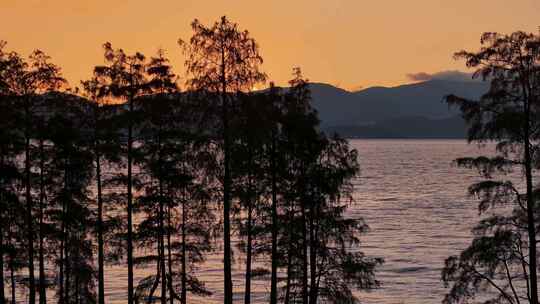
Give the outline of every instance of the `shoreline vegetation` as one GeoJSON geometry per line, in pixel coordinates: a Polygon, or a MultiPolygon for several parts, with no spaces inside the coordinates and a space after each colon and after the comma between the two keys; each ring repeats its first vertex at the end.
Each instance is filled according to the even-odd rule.
{"type": "MultiPolygon", "coordinates": [[[[181,92],[179,80],[162,49],[149,58],[139,52],[129,53],[106,42],[103,46],[103,64],[94,66],[92,77],[70,88],[60,70],[43,51],[35,50],[27,59],[0,42],[0,304],[17,303],[105,304],[107,264],[125,265],[127,276],[126,303],[188,304],[193,296],[210,297],[213,293],[197,275],[198,267],[217,249],[223,252],[223,303],[232,304],[235,289],[231,274],[234,263],[243,263],[243,304],[252,303],[252,278],[266,277],[269,304],[359,303],[354,290],[371,290],[382,286],[376,275],[384,257],[373,257],[362,253],[361,235],[368,232],[368,224],[361,217],[351,218],[345,215],[353,199],[354,179],[360,172],[358,153],[339,133],[348,137],[346,130],[327,130],[313,106],[310,84],[299,68],[294,68],[287,90],[270,84],[265,91],[251,91],[268,82],[257,43],[250,33],[225,17],[208,26],[194,19],[190,39],[178,39],[179,49],[185,56],[185,90],[181,92]],[[152,268],[142,280],[135,279],[139,267],[152,268]]],[[[489,83],[489,90],[477,100],[448,94],[444,101],[460,112],[467,140],[472,143],[497,142],[497,156],[466,157],[455,160],[457,165],[479,171],[483,180],[470,186],[469,193],[478,198],[480,215],[470,247],[446,260],[440,277],[449,290],[442,303],[462,303],[487,298],[482,303],[539,304],[537,284],[538,184],[534,178],[540,165],[540,36],[519,32],[510,34],[484,33],[481,40],[482,48],[476,52],[461,51],[454,55],[476,71],[473,76],[489,83]],[[511,170],[523,171],[522,185],[513,184],[503,178],[511,170]]],[[[418,131],[428,131],[434,124],[427,124],[418,131]]],[[[402,123],[414,127],[410,120],[402,123]]]]}
{"type": "Polygon", "coordinates": [[[342,138],[320,132],[318,116],[311,106],[309,83],[296,68],[287,91],[272,86],[265,92],[254,93],[249,91],[268,77],[258,69],[262,62],[255,39],[224,17],[208,27],[196,20],[192,23],[193,35],[189,40],[179,40],[180,50],[186,55],[187,91],[181,92],[164,50],[149,58],[139,53],[128,54],[106,42],[103,46],[105,64],[96,66],[92,78],[69,90],[59,68],[42,51],[34,51],[27,60],[0,44],[1,168],[0,291],[10,291],[0,295],[0,304],[19,301],[17,289],[25,291],[27,303],[105,303],[105,281],[108,263],[124,264],[127,270],[127,303],[189,303],[192,296],[212,296],[212,291],[197,277],[197,268],[218,245],[223,251],[224,303],[233,303],[232,263],[245,263],[244,303],[251,303],[251,279],[257,276],[268,277],[270,303],[354,302],[353,288],[370,289],[380,286],[374,272],[383,259],[365,256],[359,249],[360,235],[368,229],[362,219],[344,218],[353,190],[351,180],[358,172],[357,152],[342,138]],[[134,280],[137,267],[154,267],[143,280],[134,280]],[[234,247],[231,240],[232,233],[240,242],[234,247]],[[262,268],[252,268],[255,259],[262,268]]]}

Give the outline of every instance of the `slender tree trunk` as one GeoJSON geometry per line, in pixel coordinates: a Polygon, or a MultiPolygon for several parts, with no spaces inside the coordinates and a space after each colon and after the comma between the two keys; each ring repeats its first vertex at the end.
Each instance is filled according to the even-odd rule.
{"type": "Polygon", "coordinates": [[[44,179],[44,143],[42,138],[39,142],[40,160],[40,189],[39,212],[39,253],[38,251],[39,259],[39,304],[47,304],[46,295],[46,284],[45,280],[44,257],[44,243],[43,245],[44,237],[43,227],[44,217],[44,202],[45,198],[44,179]]]}
{"type": "Polygon", "coordinates": [[[232,304],[233,300],[232,270],[231,265],[231,252],[230,229],[230,189],[231,185],[230,168],[230,154],[228,110],[228,105],[226,88],[225,61],[225,49],[222,47],[221,54],[221,86],[222,111],[224,146],[224,171],[223,194],[223,209],[224,231],[224,304],[232,304]]]}
{"type": "MultiPolygon", "coordinates": [[[[159,261],[156,265],[156,271],[157,275],[156,280],[155,280],[148,297],[147,302],[149,304],[154,303],[154,294],[161,280],[161,274],[159,261]]],[[[159,244],[159,238],[158,241],[158,249],[160,245],[159,244]]],[[[158,256],[159,254],[159,248],[158,250],[158,256]]]]}
{"type": "Polygon", "coordinates": [[[104,289],[104,251],[103,228],[103,205],[102,192],[101,169],[101,159],[98,136],[98,112],[97,114],[98,109],[96,105],[95,112],[95,132],[94,136],[95,140],[94,147],[95,151],[96,173],[97,194],[98,214],[97,224],[98,252],[98,304],[105,304],[104,289]]]}
{"type": "Polygon", "coordinates": [[[167,237],[167,241],[168,263],[168,276],[169,298],[169,304],[174,304],[174,298],[175,294],[173,288],[173,282],[172,261],[171,236],[171,208],[170,204],[167,208],[167,231],[166,229],[167,237]]]}
{"type": "Polygon", "coordinates": [[[169,286],[169,304],[174,304],[174,294],[173,286],[172,259],[171,238],[171,205],[167,206],[167,232],[166,230],[167,236],[167,265],[169,269],[169,273],[167,283],[169,286]]]}
{"type": "Polygon", "coordinates": [[[287,256],[287,260],[286,281],[285,292],[284,303],[288,304],[290,300],[291,277],[292,263],[292,240],[289,240],[290,244],[287,256]]]}
{"type": "Polygon", "coordinates": [[[307,231],[306,210],[305,206],[305,202],[301,202],[301,211],[302,225],[301,230],[302,236],[301,234],[302,240],[302,303],[307,304],[308,302],[308,248],[307,231]]]}
{"type": "Polygon", "coordinates": [[[158,151],[159,173],[158,183],[159,199],[159,237],[160,241],[159,250],[159,267],[161,274],[162,279],[161,286],[161,304],[167,304],[167,276],[165,264],[165,213],[164,196],[163,183],[162,179],[164,175],[162,156],[162,148],[161,141],[162,135],[161,126],[160,124],[157,136],[158,151]]]}
{"type": "MultiPolygon", "coordinates": [[[[15,289],[16,291],[16,285],[14,273],[15,272],[14,267],[15,258],[15,254],[14,250],[10,250],[9,254],[8,255],[9,260],[8,262],[8,266],[10,274],[10,282],[11,300],[11,304],[15,304],[16,302],[15,289]]],[[[7,237],[8,237],[6,241],[11,249],[12,245],[11,241],[13,238],[13,233],[11,225],[8,226],[7,237]]],[[[8,215],[11,219],[14,215],[10,212],[8,215]]]]}
{"type": "Polygon", "coordinates": [[[128,280],[128,304],[132,304],[134,297],[134,288],[133,253],[133,239],[132,216],[132,145],[132,136],[133,128],[132,124],[133,102],[133,96],[129,96],[129,108],[128,127],[127,150],[127,197],[127,246],[128,280]]]}
{"type": "MultiPolygon", "coordinates": [[[[5,304],[4,277],[4,254],[5,256],[4,247],[4,230],[3,228],[5,223],[4,218],[4,213],[6,209],[7,211],[7,206],[4,206],[4,199],[2,193],[4,185],[2,183],[0,190],[0,207],[1,205],[0,214],[0,304],[5,304]]],[[[0,158],[0,167],[3,167],[4,159],[3,155],[0,158]]]]}
{"type": "Polygon", "coordinates": [[[317,298],[317,277],[316,273],[317,269],[316,264],[317,266],[317,246],[315,236],[315,230],[316,228],[314,223],[314,219],[316,215],[315,210],[311,210],[310,215],[309,223],[310,247],[310,279],[309,302],[311,304],[316,304],[317,298]]]}
{"type": "Polygon", "coordinates": [[[252,251],[252,210],[251,195],[248,199],[248,207],[247,230],[247,241],[246,248],[247,246],[246,261],[245,284],[245,299],[244,304],[251,304],[251,285],[252,251]]]}
{"type": "Polygon", "coordinates": [[[252,171],[254,166],[253,161],[253,154],[251,148],[252,147],[248,147],[249,166],[248,177],[248,191],[247,206],[248,210],[247,227],[246,261],[245,286],[245,304],[251,304],[251,289],[252,255],[252,243],[253,233],[252,229],[253,221],[253,200],[255,196],[253,189],[253,176],[252,171]]]}
{"type": "Polygon", "coordinates": [[[524,147],[525,169],[527,196],[527,209],[529,248],[529,267],[530,277],[531,299],[531,304],[539,304],[537,280],[537,262],[536,233],[534,213],[536,207],[533,186],[532,162],[530,136],[530,103],[526,103],[525,107],[526,121],[525,120],[524,135],[525,140],[524,147]]]}
{"type": "Polygon", "coordinates": [[[14,260],[15,258],[13,254],[11,254],[10,259],[9,268],[10,266],[10,271],[11,291],[11,304],[16,304],[16,283],[15,279],[14,260]]]}
{"type": "Polygon", "coordinates": [[[186,230],[187,220],[185,204],[186,205],[185,194],[182,200],[182,219],[181,234],[182,250],[181,273],[181,288],[182,286],[181,295],[181,304],[187,304],[187,267],[186,244],[187,241],[186,236],[186,230]]]}
{"type": "MultiPolygon", "coordinates": [[[[28,256],[29,288],[29,304],[35,304],[36,289],[35,286],[34,261],[34,236],[33,225],[32,202],[30,185],[31,183],[30,160],[30,124],[31,126],[29,105],[26,105],[25,114],[26,123],[25,136],[25,182],[26,216],[26,222],[28,245],[28,256]]],[[[28,99],[26,102],[29,103],[28,99]]]]}
{"type": "MultiPolygon", "coordinates": [[[[64,304],[65,302],[64,285],[64,254],[65,240],[64,242],[65,226],[63,218],[62,220],[62,229],[61,227],[62,235],[62,239],[60,243],[60,255],[59,262],[60,260],[59,269],[59,302],[60,304],[64,304]]],[[[63,208],[63,213],[62,217],[64,217],[65,216],[64,207],[63,208]]]]}
{"type": "MultiPolygon", "coordinates": [[[[317,275],[315,290],[316,290],[315,295],[314,293],[315,298],[314,303],[317,303],[319,294],[319,290],[321,278],[321,274],[317,275]]],[[[321,266],[322,267],[323,267],[326,257],[325,259],[324,257],[320,264],[321,266]]],[[[317,231],[316,236],[318,236],[318,232],[317,231]]]]}
{"type": "MultiPolygon", "coordinates": [[[[71,297],[70,293],[71,287],[71,271],[72,273],[70,258],[71,258],[70,251],[72,245],[70,241],[70,233],[71,225],[69,225],[69,221],[65,221],[64,244],[64,250],[65,272],[65,276],[64,301],[69,304],[71,297]]],[[[65,162],[64,177],[64,189],[68,194],[70,191],[68,173],[68,161],[66,158],[65,162]]],[[[68,201],[64,201],[65,209],[64,218],[68,217],[71,209],[68,201]]]]}
{"type": "Polygon", "coordinates": [[[160,258],[159,256],[160,262],[160,270],[162,274],[161,293],[161,304],[167,304],[167,286],[165,260],[165,240],[164,217],[164,208],[163,193],[163,189],[162,182],[160,176],[159,185],[159,198],[160,196],[159,209],[160,243],[160,258]]]}
{"type": "MultiPolygon", "coordinates": [[[[4,242],[3,238],[4,234],[3,225],[4,225],[3,218],[3,214],[2,214],[4,210],[0,210],[0,304],[5,304],[4,277],[4,242]]],[[[0,194],[0,203],[2,203],[3,199],[3,198],[0,194]]]]}
{"type": "Polygon", "coordinates": [[[96,166],[97,189],[98,211],[98,275],[98,304],[105,304],[104,289],[104,251],[103,228],[103,206],[102,193],[100,160],[99,153],[96,160],[97,168],[96,166]]]}
{"type": "Polygon", "coordinates": [[[65,298],[64,299],[66,303],[69,303],[71,298],[71,293],[70,295],[71,288],[70,283],[71,285],[71,268],[69,248],[70,247],[69,242],[66,242],[66,245],[64,246],[65,252],[65,281],[65,286],[64,290],[65,294],[65,298]]]}
{"type": "Polygon", "coordinates": [[[277,204],[277,194],[276,161],[276,138],[275,131],[272,131],[271,154],[271,173],[272,209],[272,232],[271,265],[271,283],[270,304],[277,304],[277,241],[278,227],[277,204]]]}
{"type": "MultiPolygon", "coordinates": [[[[290,298],[291,281],[292,261],[294,247],[293,244],[293,232],[292,228],[291,228],[288,233],[289,233],[289,246],[287,254],[287,258],[286,289],[284,301],[284,304],[289,304],[290,298]]],[[[295,215],[294,208],[293,206],[289,212],[289,224],[292,225],[295,215]]]]}

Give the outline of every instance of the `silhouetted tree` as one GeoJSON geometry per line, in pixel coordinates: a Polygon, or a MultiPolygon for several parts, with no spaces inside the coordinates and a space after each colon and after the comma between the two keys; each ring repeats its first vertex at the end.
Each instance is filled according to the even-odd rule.
{"type": "Polygon", "coordinates": [[[348,142],[335,136],[323,139],[323,148],[316,161],[309,169],[309,207],[308,218],[310,255],[309,260],[310,270],[309,303],[315,304],[321,298],[330,303],[356,303],[358,299],[352,294],[351,286],[363,290],[368,290],[378,287],[379,283],[375,278],[376,267],[384,261],[380,258],[367,257],[359,249],[359,236],[367,231],[368,227],[361,218],[350,218],[345,215],[348,203],[352,201],[353,186],[351,182],[353,177],[358,173],[357,151],[350,148],[348,142]]]}
{"type": "MultiPolygon", "coordinates": [[[[16,101],[10,97],[9,92],[3,90],[0,94],[0,207],[0,303],[8,303],[5,292],[5,287],[4,282],[9,281],[11,290],[11,303],[16,303],[15,292],[16,288],[15,271],[20,269],[25,259],[25,254],[17,254],[17,252],[23,252],[23,240],[21,237],[24,232],[24,223],[25,215],[24,211],[21,207],[22,203],[18,192],[23,179],[17,158],[23,151],[24,145],[23,138],[18,134],[20,119],[20,113],[18,112],[16,101]],[[4,274],[8,271],[8,275],[4,274]]],[[[6,71],[7,59],[7,55],[2,54],[0,49],[0,65],[4,65],[1,71],[6,71]]],[[[0,73],[0,77],[5,76],[0,73]]]]}
{"type": "Polygon", "coordinates": [[[139,98],[140,108],[145,118],[140,127],[141,139],[140,158],[141,167],[145,172],[147,176],[145,180],[144,194],[138,198],[137,209],[141,209],[146,214],[146,218],[138,226],[138,238],[144,248],[155,248],[158,254],[145,256],[137,259],[138,262],[155,262],[157,266],[156,275],[143,279],[138,287],[139,293],[147,288],[148,282],[152,282],[147,300],[151,301],[158,283],[161,287],[160,299],[163,304],[167,303],[167,288],[173,285],[166,280],[172,276],[166,272],[165,242],[166,231],[171,230],[166,225],[165,219],[166,205],[171,205],[172,198],[167,196],[165,190],[165,180],[170,168],[170,153],[174,153],[174,142],[180,140],[172,128],[175,123],[174,104],[171,100],[176,92],[177,88],[175,77],[167,60],[164,56],[164,52],[160,49],[157,56],[151,59],[146,69],[150,78],[149,85],[154,94],[145,98],[139,98]]]}
{"type": "Polygon", "coordinates": [[[320,140],[317,129],[318,121],[316,113],[310,106],[311,96],[308,82],[302,78],[301,71],[297,67],[293,74],[294,78],[290,82],[290,88],[287,93],[284,108],[283,128],[282,129],[284,140],[282,147],[287,155],[287,173],[286,177],[289,181],[287,197],[289,218],[288,223],[295,229],[290,229],[288,237],[289,245],[285,302],[289,300],[291,288],[295,289],[292,296],[301,298],[301,303],[308,303],[308,262],[308,257],[307,204],[306,191],[308,175],[307,166],[316,159],[318,152],[314,149],[320,140]]]}
{"type": "Polygon", "coordinates": [[[104,244],[103,205],[102,176],[102,159],[101,144],[103,139],[102,134],[103,130],[102,121],[102,110],[99,102],[100,88],[98,79],[96,77],[81,83],[85,92],[86,96],[92,104],[92,110],[90,124],[92,131],[92,149],[95,168],[96,195],[97,207],[97,219],[96,223],[98,250],[98,304],[105,304],[104,293],[104,244]]]}
{"type": "Polygon", "coordinates": [[[249,304],[251,300],[251,282],[253,274],[263,274],[259,271],[253,271],[252,264],[257,253],[257,239],[264,230],[268,208],[267,189],[268,184],[265,176],[268,160],[266,152],[270,131],[266,112],[269,108],[264,103],[264,94],[249,94],[239,95],[235,118],[231,122],[231,126],[233,143],[231,149],[231,165],[234,182],[232,188],[234,197],[238,199],[239,227],[240,235],[246,238],[239,243],[239,249],[246,253],[244,303],[249,304]]]}
{"type": "Polygon", "coordinates": [[[279,172],[280,182],[280,195],[284,212],[280,219],[286,226],[280,236],[281,254],[286,262],[280,265],[285,268],[285,282],[283,299],[285,303],[316,303],[321,299],[330,303],[354,303],[358,301],[351,292],[351,285],[364,290],[375,288],[380,284],[375,278],[376,267],[382,263],[382,259],[367,257],[359,249],[359,235],[368,229],[362,219],[349,219],[344,216],[353,190],[351,180],[358,174],[357,152],[351,149],[346,141],[337,137],[328,137],[319,130],[317,114],[310,105],[311,99],[309,84],[302,76],[299,69],[295,69],[291,86],[284,98],[280,130],[279,154],[284,157],[283,166],[279,172]]]}
{"type": "Polygon", "coordinates": [[[269,160],[269,168],[271,200],[271,281],[270,304],[277,304],[278,296],[278,276],[277,272],[278,268],[278,236],[279,228],[277,179],[278,177],[278,140],[281,123],[280,124],[281,114],[281,109],[283,101],[282,92],[271,83],[268,93],[265,96],[268,119],[267,121],[270,132],[269,144],[267,144],[267,153],[269,160]]]}
{"type": "Polygon", "coordinates": [[[4,49],[6,43],[0,40],[0,173],[0,281],[0,303],[4,304],[8,302],[6,298],[4,281],[6,281],[5,270],[11,268],[11,281],[12,297],[11,302],[15,301],[14,296],[15,286],[13,278],[15,244],[16,240],[11,232],[18,228],[18,220],[23,218],[19,212],[15,212],[19,209],[20,204],[17,187],[22,179],[16,158],[22,151],[23,143],[21,142],[22,138],[17,134],[19,117],[14,101],[10,96],[8,81],[10,70],[10,66],[13,62],[11,57],[4,49]]]}
{"type": "Polygon", "coordinates": [[[328,136],[320,130],[318,115],[311,105],[309,83],[296,68],[289,89],[281,90],[272,85],[267,91],[252,92],[255,86],[266,81],[266,75],[259,70],[262,61],[257,44],[247,31],[240,30],[236,24],[223,17],[209,27],[193,20],[193,35],[189,41],[178,41],[187,57],[188,92],[180,92],[175,75],[163,50],[148,61],[140,52],[130,55],[108,43],[103,44],[105,64],[95,67],[92,78],[81,83],[84,91],[58,92],[65,83],[59,70],[42,51],[34,51],[27,61],[17,53],[5,51],[5,41],[0,43],[0,304],[5,303],[5,274],[9,273],[12,303],[16,302],[16,284],[28,289],[28,302],[36,304],[35,261],[39,266],[39,302],[47,303],[47,288],[56,288],[56,298],[60,304],[105,304],[105,264],[127,255],[128,303],[152,302],[188,304],[188,295],[207,296],[212,295],[197,275],[198,268],[213,248],[212,240],[223,237],[224,285],[224,303],[233,304],[231,235],[234,231],[239,239],[238,247],[245,256],[245,304],[252,303],[252,278],[270,274],[270,304],[276,304],[281,297],[285,303],[356,303],[351,287],[369,289],[378,286],[374,273],[381,260],[365,256],[359,249],[359,236],[368,229],[361,219],[349,219],[345,214],[353,189],[351,181],[358,172],[357,154],[344,139],[328,136]],[[134,265],[156,267],[134,287],[134,265]],[[28,276],[15,277],[28,267],[28,276]],[[211,203],[221,200],[223,204],[217,207],[211,203]],[[261,260],[262,268],[254,268],[261,260]]]}
{"type": "Polygon", "coordinates": [[[146,108],[154,115],[151,115],[149,132],[157,141],[150,149],[151,153],[150,168],[152,175],[158,179],[159,225],[159,268],[161,275],[162,284],[161,297],[162,303],[166,303],[167,287],[169,291],[169,300],[172,304],[176,295],[173,288],[172,269],[171,242],[171,235],[173,231],[171,224],[171,213],[170,211],[173,207],[173,197],[167,196],[164,187],[164,180],[172,175],[170,169],[170,153],[174,151],[177,146],[173,145],[181,140],[179,134],[174,132],[173,129],[177,118],[174,106],[179,104],[174,102],[178,98],[177,94],[179,90],[176,82],[177,78],[173,72],[168,60],[163,50],[159,49],[156,57],[152,57],[148,67],[147,72],[151,78],[149,84],[158,101],[157,107],[150,103],[146,104],[151,106],[146,108]],[[168,271],[165,268],[166,263],[165,250],[165,237],[166,235],[168,253],[167,257],[168,271]]]}
{"type": "Polygon", "coordinates": [[[465,59],[468,67],[476,69],[474,76],[490,82],[490,88],[479,100],[475,101],[451,95],[445,99],[448,103],[459,108],[469,125],[468,141],[481,143],[493,141],[497,143],[497,155],[493,157],[484,156],[458,159],[457,165],[478,169],[485,180],[471,185],[469,191],[472,195],[480,197],[479,212],[487,215],[473,230],[475,236],[470,246],[459,255],[447,259],[441,276],[446,285],[453,285],[443,303],[463,303],[486,289],[494,292],[494,296],[483,303],[519,303],[523,301],[538,304],[537,268],[538,200],[534,177],[539,167],[538,141],[540,129],[539,120],[540,40],[537,35],[520,32],[510,34],[486,33],[481,37],[482,49],[476,52],[463,51],[456,53],[454,57],[465,59]],[[520,184],[504,180],[506,172],[517,169],[523,172],[524,193],[520,184]]]}
{"type": "Polygon", "coordinates": [[[176,115],[185,119],[178,119],[179,124],[174,124],[181,135],[176,142],[175,152],[169,160],[175,166],[169,166],[166,183],[167,192],[174,202],[167,209],[167,225],[171,231],[179,233],[179,238],[171,240],[169,234],[167,243],[170,266],[180,264],[180,271],[169,270],[174,292],[182,304],[188,303],[188,294],[200,296],[208,296],[212,294],[197,276],[198,265],[206,260],[206,255],[212,248],[212,235],[216,221],[211,207],[211,202],[218,198],[212,171],[216,167],[214,154],[204,135],[194,133],[199,128],[193,129],[193,123],[200,123],[196,117],[193,121],[189,117],[193,115],[199,117],[191,111],[193,104],[188,102],[176,107],[177,111],[176,115]]]}
{"type": "MultiPolygon", "coordinates": [[[[35,296],[36,292],[35,283],[34,262],[35,246],[34,242],[35,236],[34,205],[32,197],[32,174],[31,170],[32,166],[31,154],[32,146],[32,139],[36,139],[35,138],[33,121],[38,119],[35,112],[35,107],[42,98],[43,94],[57,89],[65,82],[61,76],[60,72],[60,68],[50,62],[50,58],[41,51],[36,49],[29,57],[28,62],[14,52],[9,53],[8,58],[9,63],[4,71],[3,87],[13,99],[17,100],[16,106],[22,114],[22,132],[24,140],[24,180],[25,196],[27,248],[28,252],[27,262],[29,277],[28,275],[29,293],[29,303],[35,303],[35,296]]],[[[39,288],[41,297],[40,302],[45,304],[45,288],[44,284],[40,284],[39,288]]],[[[42,235],[39,231],[38,238],[42,239],[42,235]]],[[[38,226],[38,231],[41,227],[42,226],[38,226]]],[[[43,283],[43,279],[39,282],[43,283]]]]}
{"type": "MultiPolygon", "coordinates": [[[[0,176],[1,180],[0,185],[0,261],[0,304],[4,304],[6,302],[4,282],[5,281],[4,274],[4,256],[6,251],[5,248],[8,247],[4,245],[5,232],[7,227],[3,219],[6,218],[4,210],[7,210],[7,204],[5,203],[8,190],[6,189],[11,179],[0,176]]],[[[6,159],[9,152],[9,148],[3,143],[8,141],[12,134],[5,134],[5,129],[13,126],[10,123],[13,116],[8,115],[5,117],[1,117],[2,121],[0,137],[2,145],[0,148],[0,167],[4,173],[9,171],[5,165],[6,159]]],[[[3,49],[7,43],[3,41],[0,41],[0,72],[0,96],[2,99],[0,105],[3,109],[7,103],[7,99],[4,92],[5,88],[4,73],[6,62],[6,56],[3,49]]]]}
{"type": "Polygon", "coordinates": [[[122,126],[124,126],[127,132],[126,140],[127,174],[125,179],[127,187],[127,233],[126,237],[127,245],[128,291],[128,303],[132,304],[134,299],[133,268],[133,176],[132,168],[133,164],[133,150],[135,118],[135,112],[134,103],[136,98],[148,90],[148,86],[145,73],[146,63],[144,55],[140,53],[136,53],[132,55],[128,55],[121,49],[113,49],[111,43],[104,43],[104,56],[108,65],[95,67],[94,72],[96,76],[101,78],[103,86],[102,95],[118,99],[126,103],[126,112],[120,118],[122,126]]]}
{"type": "Polygon", "coordinates": [[[230,221],[231,198],[230,137],[229,131],[230,100],[236,93],[252,89],[257,84],[265,80],[265,75],[259,71],[259,66],[262,62],[255,39],[251,38],[248,31],[239,31],[237,24],[231,22],[224,16],[210,27],[206,27],[197,20],[192,23],[193,35],[189,42],[178,40],[188,57],[186,64],[187,71],[191,78],[187,81],[191,90],[206,90],[216,94],[220,97],[223,147],[223,222],[224,228],[223,232],[224,238],[224,304],[232,304],[233,288],[232,284],[231,263],[230,221]]]}
{"type": "Polygon", "coordinates": [[[159,231],[159,267],[162,279],[161,302],[166,304],[167,288],[169,288],[169,296],[172,304],[174,295],[171,270],[172,264],[170,256],[168,260],[169,268],[169,272],[166,271],[165,240],[166,235],[170,245],[170,232],[172,228],[166,220],[165,214],[167,206],[170,208],[172,204],[172,198],[166,195],[164,187],[164,180],[167,175],[168,166],[166,166],[166,161],[170,159],[170,154],[176,147],[170,143],[181,140],[171,128],[174,124],[176,116],[170,114],[175,113],[174,109],[175,103],[165,94],[174,94],[178,92],[178,87],[176,81],[176,76],[173,72],[168,60],[165,56],[164,51],[160,49],[156,57],[152,57],[148,66],[147,71],[150,78],[149,84],[154,93],[157,97],[157,107],[152,103],[147,103],[144,105],[151,105],[150,110],[153,114],[157,113],[159,115],[152,115],[153,119],[148,119],[153,126],[148,130],[155,139],[150,141],[154,145],[150,145],[150,173],[158,180],[157,195],[159,207],[158,209],[159,231]]]}
{"type": "Polygon", "coordinates": [[[48,121],[47,127],[52,145],[52,159],[49,169],[52,181],[52,185],[49,190],[51,204],[56,208],[51,213],[52,220],[56,223],[55,227],[60,250],[57,262],[60,269],[58,273],[59,289],[59,303],[95,303],[93,256],[92,240],[90,230],[94,223],[90,208],[92,200],[89,195],[88,189],[93,175],[93,168],[92,137],[87,135],[90,126],[89,121],[81,118],[89,114],[89,106],[74,95],[63,95],[56,99],[56,106],[59,110],[54,112],[48,121]]]}
{"type": "MultiPolygon", "coordinates": [[[[106,194],[104,190],[110,179],[105,178],[106,173],[104,168],[111,168],[114,163],[119,163],[121,151],[119,147],[119,130],[115,127],[114,122],[116,113],[114,104],[107,103],[106,99],[102,98],[108,88],[107,84],[108,80],[102,78],[98,75],[86,81],[81,82],[83,89],[83,96],[90,102],[89,111],[85,115],[88,121],[88,131],[86,134],[90,143],[93,156],[94,171],[94,186],[95,186],[97,209],[95,231],[98,247],[97,251],[98,261],[98,304],[105,304],[104,289],[105,272],[104,268],[107,255],[107,250],[104,241],[118,229],[118,218],[114,216],[108,216],[106,211],[108,207],[105,205],[113,200],[108,199],[113,193],[106,194]]],[[[114,246],[112,245],[107,247],[114,250],[114,246]]]]}

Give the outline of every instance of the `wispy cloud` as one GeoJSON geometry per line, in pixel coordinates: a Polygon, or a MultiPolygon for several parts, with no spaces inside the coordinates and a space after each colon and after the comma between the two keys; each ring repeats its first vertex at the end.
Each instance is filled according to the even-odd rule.
{"type": "Polygon", "coordinates": [[[409,80],[414,81],[421,81],[438,80],[461,81],[478,81],[473,79],[471,73],[467,73],[455,70],[449,70],[447,71],[443,71],[435,73],[428,73],[424,72],[410,73],[406,75],[409,80]]]}
{"type": "Polygon", "coordinates": [[[432,74],[431,74],[424,72],[419,72],[417,73],[410,73],[406,75],[409,80],[414,81],[427,81],[432,79],[433,78],[432,74]]]}

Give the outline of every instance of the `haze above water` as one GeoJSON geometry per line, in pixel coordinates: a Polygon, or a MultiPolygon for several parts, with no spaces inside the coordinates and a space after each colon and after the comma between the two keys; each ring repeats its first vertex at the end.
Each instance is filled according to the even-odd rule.
{"type": "MultiPolygon", "coordinates": [[[[409,304],[440,303],[446,290],[440,280],[440,272],[446,257],[456,254],[468,244],[471,238],[470,229],[478,219],[477,203],[466,196],[468,185],[480,178],[475,171],[458,168],[451,164],[455,158],[493,152],[493,146],[484,147],[482,152],[476,145],[469,145],[463,140],[352,140],[351,145],[359,151],[361,174],[355,181],[355,201],[348,211],[351,217],[363,217],[371,228],[370,233],[364,236],[362,249],[368,254],[382,257],[387,261],[378,274],[378,278],[383,284],[382,288],[372,292],[359,294],[363,304],[389,304],[404,303],[409,304]]],[[[106,285],[109,303],[114,304],[124,303],[126,296],[126,269],[114,267],[107,272],[106,285]]],[[[222,290],[222,263],[220,253],[210,256],[208,261],[200,270],[200,277],[212,291],[222,290]]],[[[266,303],[269,284],[262,280],[254,280],[253,285],[253,303],[266,303]]],[[[237,301],[240,301],[244,282],[241,268],[237,268],[233,278],[237,301]]],[[[222,303],[222,295],[217,292],[207,299],[190,299],[190,303],[222,303]]],[[[145,269],[136,269],[137,280],[144,276],[145,269]]],[[[234,256],[242,264],[241,253],[234,256]]]]}

